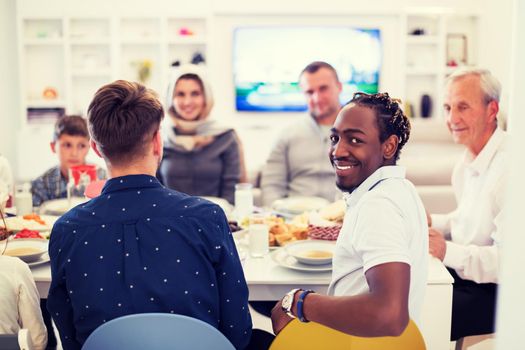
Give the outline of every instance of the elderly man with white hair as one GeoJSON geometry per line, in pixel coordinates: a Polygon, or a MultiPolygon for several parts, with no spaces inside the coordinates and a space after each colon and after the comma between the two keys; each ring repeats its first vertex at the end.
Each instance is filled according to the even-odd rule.
{"type": "Polygon", "coordinates": [[[447,80],[444,104],[447,125],[456,143],[464,145],[466,149],[463,156],[455,166],[452,176],[452,184],[458,205],[455,211],[445,215],[432,215],[429,219],[429,250],[432,255],[442,260],[454,277],[452,321],[451,339],[456,340],[466,336],[490,333],[494,331],[495,308],[499,268],[499,252],[502,241],[502,221],[504,210],[504,195],[506,187],[506,156],[505,145],[506,133],[498,127],[497,119],[501,87],[499,82],[488,70],[478,69],[460,69],[452,74],[447,80]]]}

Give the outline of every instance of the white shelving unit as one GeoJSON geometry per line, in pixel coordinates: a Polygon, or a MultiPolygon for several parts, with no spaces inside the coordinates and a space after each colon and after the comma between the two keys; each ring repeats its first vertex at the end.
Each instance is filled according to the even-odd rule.
{"type": "Polygon", "coordinates": [[[21,15],[18,19],[18,43],[21,66],[20,73],[20,82],[22,111],[31,112],[31,118],[27,112],[22,125],[51,123],[51,113],[85,114],[90,100],[99,87],[117,79],[141,81],[149,87],[154,89],[162,96],[168,83],[170,66],[175,60],[187,64],[197,52],[207,59],[208,36],[207,31],[209,20],[206,16],[128,16],[86,17],[78,16],[56,17],[25,17],[21,15]],[[44,97],[44,90],[48,91],[48,96],[44,97]],[[144,74],[139,77],[141,67],[144,74]],[[40,121],[38,115],[44,116],[40,121]]]}
{"type": "Polygon", "coordinates": [[[404,80],[405,101],[412,107],[414,120],[423,119],[421,105],[422,95],[428,95],[432,103],[430,113],[425,119],[435,121],[442,118],[443,91],[446,77],[458,67],[450,67],[449,56],[453,54],[450,39],[453,36],[464,38],[466,54],[464,61],[455,63],[461,65],[476,66],[478,61],[476,51],[478,46],[477,42],[479,35],[479,27],[478,23],[479,15],[471,13],[454,13],[448,10],[431,8],[423,10],[409,9],[402,16],[404,32],[402,36],[404,40],[405,71],[404,80]]]}

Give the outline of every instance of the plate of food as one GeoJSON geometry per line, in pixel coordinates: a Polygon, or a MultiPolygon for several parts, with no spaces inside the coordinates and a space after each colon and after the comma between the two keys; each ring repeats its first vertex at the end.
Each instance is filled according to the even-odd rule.
{"type": "Polygon", "coordinates": [[[88,199],[81,197],[73,197],[69,200],[66,198],[61,199],[57,199],[44,202],[40,207],[39,214],[57,215],[59,216],[64,214],[72,208],[80,204],[85,203],[88,199]]]}
{"type": "Polygon", "coordinates": [[[332,263],[333,253],[335,247],[334,243],[328,241],[314,240],[305,240],[290,243],[284,247],[288,255],[296,259],[300,263],[310,265],[324,265],[332,263]]]}
{"type": "Polygon", "coordinates": [[[50,256],[49,258],[48,252],[46,252],[37,260],[26,264],[30,267],[30,268],[42,265],[49,262],[50,260],[50,256]]]}
{"type": "Polygon", "coordinates": [[[213,203],[218,205],[224,212],[226,216],[229,216],[233,210],[233,207],[226,199],[217,197],[207,196],[201,196],[201,198],[205,199],[213,203]]]}
{"type": "Polygon", "coordinates": [[[0,249],[4,250],[4,255],[21,258],[20,259],[27,263],[33,263],[41,260],[44,254],[47,254],[48,250],[48,240],[44,239],[36,239],[28,238],[26,239],[16,239],[4,241],[0,249]]]}
{"type": "Polygon", "coordinates": [[[284,248],[280,248],[271,253],[272,259],[279,265],[283,267],[295,270],[309,272],[328,272],[332,270],[332,264],[325,264],[319,265],[305,264],[300,262],[294,257],[288,254],[287,250],[284,248]]]}
{"type": "MultiPolygon", "coordinates": [[[[259,223],[267,224],[269,232],[269,248],[283,246],[291,242],[299,240],[303,240],[307,238],[308,228],[307,222],[300,220],[285,221],[284,218],[273,215],[263,215],[262,218],[258,218],[257,220],[263,220],[259,223]]],[[[248,240],[249,228],[252,220],[249,216],[239,224],[243,232],[241,233],[233,232],[234,238],[240,239],[242,234],[245,238],[244,239],[246,243],[248,240]]]]}
{"type": "MultiPolygon", "coordinates": [[[[54,224],[58,218],[57,216],[46,215],[28,214],[29,215],[11,217],[5,218],[5,223],[8,229],[12,231],[17,232],[24,230],[36,231],[40,232],[51,231],[54,224]]],[[[4,228],[4,223],[0,220],[0,227],[4,228]]]]}
{"type": "Polygon", "coordinates": [[[294,197],[290,197],[277,200],[272,203],[272,209],[276,212],[285,216],[296,215],[311,211],[318,210],[328,205],[330,203],[325,199],[320,197],[302,196],[296,196],[294,197]]]}

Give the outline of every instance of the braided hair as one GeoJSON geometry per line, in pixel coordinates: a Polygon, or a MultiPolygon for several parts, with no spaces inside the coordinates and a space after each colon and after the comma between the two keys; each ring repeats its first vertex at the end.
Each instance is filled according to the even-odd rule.
{"type": "Polygon", "coordinates": [[[352,103],[361,106],[373,109],[376,113],[376,118],[379,134],[380,142],[384,142],[390,135],[396,135],[398,138],[398,146],[395,155],[395,159],[397,162],[401,150],[408,140],[410,135],[411,126],[409,120],[403,112],[400,106],[401,100],[392,98],[386,93],[368,94],[360,92],[356,92],[348,105],[352,103]]]}

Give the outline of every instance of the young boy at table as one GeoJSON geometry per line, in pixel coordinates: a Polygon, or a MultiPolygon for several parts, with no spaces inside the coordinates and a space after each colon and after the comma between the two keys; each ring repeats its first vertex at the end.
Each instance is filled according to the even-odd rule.
{"type": "Polygon", "coordinates": [[[272,312],[273,327],[276,334],[291,320],[289,314],[304,322],[313,321],[352,335],[368,337],[377,336],[396,336],[402,333],[412,318],[418,326],[427,281],[428,249],[428,230],[424,207],[412,183],[405,179],[405,168],[395,165],[401,150],[409,138],[410,124],[397,102],[384,93],[372,95],[357,92],[351,101],[340,111],[331,131],[329,157],[336,174],[336,184],[345,194],[347,210],[334,252],[332,280],[326,296],[311,291],[293,290],[275,306],[272,312]]]}
{"type": "MultiPolygon", "coordinates": [[[[53,139],[50,144],[52,152],[56,154],[60,164],[51,168],[39,177],[32,181],[31,188],[33,202],[33,206],[39,206],[45,201],[67,197],[67,187],[69,180],[69,171],[70,167],[85,164],[86,157],[90,148],[89,141],[89,135],[85,118],[78,116],[64,116],[56,121],[53,135],[53,139]]],[[[72,194],[75,196],[84,197],[84,189],[80,188],[74,188],[72,194]]],[[[98,168],[97,172],[97,176],[100,180],[106,177],[104,169],[98,168]]]]}
{"type": "MultiPolygon", "coordinates": [[[[85,118],[78,116],[65,116],[57,120],[54,128],[53,139],[50,144],[52,152],[56,154],[59,160],[59,164],[47,170],[44,174],[32,181],[31,187],[33,206],[40,206],[43,202],[54,199],[67,198],[67,186],[69,179],[69,168],[76,165],[83,165],[90,148],[89,141],[89,135],[85,118]]],[[[44,321],[48,331],[48,348],[53,348],[57,346],[56,338],[54,334],[50,316],[46,307],[46,299],[41,299],[41,308],[44,321]]],[[[83,197],[84,189],[73,189],[73,195],[83,197]]],[[[104,169],[99,168],[97,172],[98,179],[106,176],[104,169]]]]}

